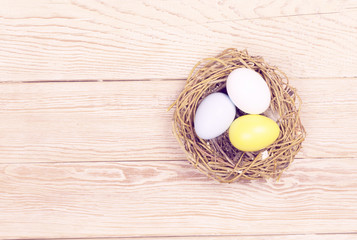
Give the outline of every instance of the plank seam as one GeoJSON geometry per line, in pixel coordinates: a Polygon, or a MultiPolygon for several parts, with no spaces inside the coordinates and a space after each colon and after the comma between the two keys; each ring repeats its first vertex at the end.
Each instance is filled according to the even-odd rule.
{"type": "MultiPolygon", "coordinates": [[[[71,161],[51,162],[8,162],[0,163],[0,165],[15,165],[20,164],[18,165],[31,164],[79,164],[84,163],[88,164],[93,163],[129,163],[150,162],[188,162],[188,160],[184,159],[180,160],[131,160],[111,161],[71,161]]],[[[308,157],[309,160],[310,159],[314,160],[333,159],[357,159],[357,157],[308,157]]],[[[307,158],[300,157],[296,158],[295,158],[293,164],[295,161],[302,160],[307,159],[307,158]]]]}
{"type": "Polygon", "coordinates": [[[286,236],[284,237],[291,236],[318,236],[341,235],[357,235],[357,231],[353,231],[351,232],[336,232],[338,233],[330,232],[313,233],[299,234],[241,234],[235,235],[237,234],[221,235],[174,235],[176,236],[170,235],[158,235],[136,236],[121,236],[103,237],[97,236],[99,237],[86,237],[64,238],[7,238],[3,240],[67,240],[96,239],[133,239],[156,238],[160,239],[173,238],[173,239],[178,238],[183,238],[194,237],[199,238],[216,237],[220,237],[224,238],[225,237],[273,237],[286,236]]]}
{"type": "MultiPolygon", "coordinates": [[[[153,81],[151,82],[166,81],[186,81],[186,79],[182,78],[151,78],[147,79],[90,79],[68,80],[40,80],[18,81],[0,81],[0,84],[21,84],[42,83],[77,83],[100,82],[144,82],[144,81],[148,82],[153,81]]],[[[317,79],[321,80],[322,79],[327,80],[344,79],[353,79],[357,78],[357,76],[341,77],[336,76],[334,77],[304,77],[290,78],[297,80],[302,79],[307,80],[305,79],[310,79],[312,80],[317,79]]]]}

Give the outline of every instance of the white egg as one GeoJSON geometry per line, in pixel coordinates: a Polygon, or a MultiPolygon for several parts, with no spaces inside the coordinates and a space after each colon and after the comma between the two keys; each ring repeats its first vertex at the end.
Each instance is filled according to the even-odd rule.
{"type": "Polygon", "coordinates": [[[200,104],[197,109],[195,116],[194,123],[195,132],[200,138],[208,140],[217,137],[226,131],[234,120],[236,113],[236,109],[234,105],[230,99],[227,94],[221,93],[212,93],[205,98],[200,104]]]}
{"type": "Polygon", "coordinates": [[[249,114],[260,114],[267,110],[270,104],[271,96],[270,90],[267,84],[260,74],[253,70],[246,68],[239,68],[232,71],[229,75],[227,79],[226,88],[229,96],[234,104],[241,110],[249,114]]]}

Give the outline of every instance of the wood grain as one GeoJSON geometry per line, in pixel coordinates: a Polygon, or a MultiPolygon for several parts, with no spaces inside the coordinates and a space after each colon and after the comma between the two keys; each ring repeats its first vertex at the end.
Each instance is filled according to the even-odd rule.
{"type": "Polygon", "coordinates": [[[178,1],[152,0],[115,1],[75,0],[0,0],[0,239],[103,239],[196,239],[288,240],[317,239],[330,240],[335,239],[348,240],[357,239],[357,126],[357,0],[294,0],[254,0],[246,1],[224,0],[182,0],[178,1]],[[303,100],[301,117],[308,134],[302,150],[279,182],[261,181],[227,184],[220,184],[208,179],[189,164],[171,133],[171,112],[165,112],[184,85],[184,80],[194,64],[203,58],[214,56],[227,47],[247,48],[252,55],[262,55],[271,65],[276,65],[288,74],[303,100]]]}
{"type": "Polygon", "coordinates": [[[162,1],[155,1],[149,4],[139,1],[134,1],[121,5],[122,1],[110,1],[106,2],[88,1],[55,2],[43,1],[20,1],[4,4],[0,10],[0,81],[27,81],[108,79],[112,80],[133,79],[170,79],[185,78],[194,64],[203,58],[214,56],[226,48],[231,47],[242,49],[247,48],[252,55],[261,55],[272,64],[281,67],[290,77],[357,77],[357,71],[355,67],[357,42],[357,10],[348,1],[312,1],[308,4],[304,1],[264,1],[258,5],[256,1],[249,1],[241,7],[230,2],[210,2],[207,7],[204,1],[191,2],[192,1],[171,1],[169,5],[162,1]]]}
{"type": "Polygon", "coordinates": [[[177,161],[159,162],[155,161],[116,163],[16,164],[0,164],[0,204],[1,208],[0,221],[0,237],[5,238],[78,237],[157,236],[232,235],[289,234],[310,234],[357,233],[357,184],[354,180],[357,176],[356,159],[305,159],[298,160],[279,182],[265,181],[236,184],[220,184],[210,180],[198,173],[187,162],[177,161]]]}
{"type": "MultiPolygon", "coordinates": [[[[62,162],[85,161],[121,161],[144,160],[184,160],[185,156],[171,133],[172,112],[166,111],[184,86],[184,81],[161,81],[137,81],[66,83],[8,84],[0,84],[0,163],[25,162],[62,162]]],[[[357,153],[357,129],[356,125],[357,117],[357,79],[339,78],[341,79],[292,79],[291,84],[296,87],[303,100],[301,117],[308,134],[299,157],[317,158],[324,157],[355,157],[357,153]]]]}
{"type": "Polygon", "coordinates": [[[217,0],[182,0],[178,1],[154,0],[149,1],[141,0],[123,1],[119,2],[115,0],[97,1],[92,0],[82,1],[60,1],[38,0],[34,1],[16,0],[11,2],[2,0],[3,6],[0,12],[3,17],[8,19],[43,18],[49,19],[56,17],[66,16],[74,18],[85,17],[85,19],[93,19],[94,17],[109,21],[113,21],[121,27],[126,28],[155,27],[163,27],[175,25],[189,25],[200,24],[215,21],[221,21],[244,20],[249,19],[279,17],[306,15],[312,15],[341,12],[347,9],[352,9],[357,7],[355,0],[317,0],[309,2],[301,0],[292,1],[286,0],[272,0],[268,1],[254,0],[247,2],[228,0],[223,1],[217,0]]]}

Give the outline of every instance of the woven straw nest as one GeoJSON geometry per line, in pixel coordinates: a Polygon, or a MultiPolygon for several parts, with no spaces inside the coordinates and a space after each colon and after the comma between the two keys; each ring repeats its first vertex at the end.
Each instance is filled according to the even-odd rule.
{"type": "MultiPolygon", "coordinates": [[[[270,66],[260,56],[250,56],[246,50],[227,49],[216,57],[204,59],[196,64],[187,79],[185,87],[171,107],[176,106],[173,118],[173,131],[178,141],[186,153],[188,160],[198,169],[208,176],[221,182],[231,182],[245,179],[248,180],[264,178],[272,178],[279,179],[282,173],[292,162],[300,149],[306,133],[299,117],[301,101],[294,88],[289,85],[287,76],[277,68],[270,66]],[[231,145],[227,132],[216,138],[209,140],[200,139],[194,132],[194,118],[196,110],[202,100],[208,95],[214,92],[225,92],[226,79],[232,70],[243,67],[252,69],[261,74],[270,89],[272,97],[269,109],[262,114],[276,121],[280,128],[280,135],[274,143],[266,148],[255,152],[242,152],[231,145]]],[[[237,117],[246,114],[238,110],[237,117]]]]}

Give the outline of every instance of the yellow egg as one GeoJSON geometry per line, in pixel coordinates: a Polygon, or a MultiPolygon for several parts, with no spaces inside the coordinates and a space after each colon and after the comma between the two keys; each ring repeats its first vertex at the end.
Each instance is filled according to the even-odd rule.
{"type": "Polygon", "coordinates": [[[280,130],[278,125],[271,119],[261,115],[253,115],[245,115],[236,119],[231,125],[229,129],[229,138],[234,147],[242,151],[257,151],[262,149],[270,145],[278,138],[280,130]]]}

